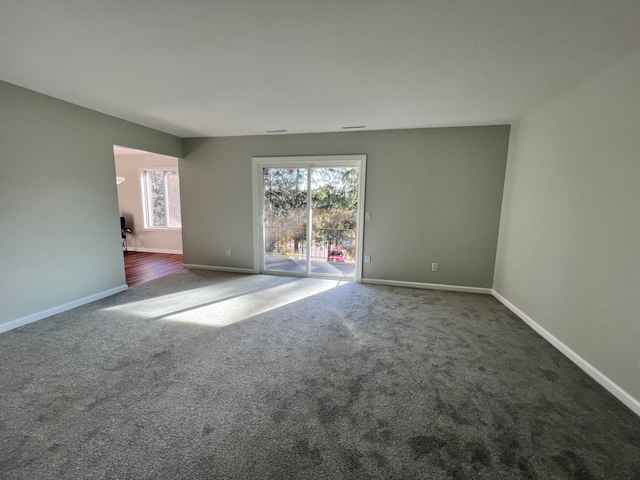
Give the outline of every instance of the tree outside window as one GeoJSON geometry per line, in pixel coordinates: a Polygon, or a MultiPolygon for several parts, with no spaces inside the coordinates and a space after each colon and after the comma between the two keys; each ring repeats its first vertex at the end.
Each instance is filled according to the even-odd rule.
{"type": "Polygon", "coordinates": [[[144,170],[141,172],[143,204],[146,228],[156,228],[181,229],[181,215],[179,181],[178,170],[144,170]]]}

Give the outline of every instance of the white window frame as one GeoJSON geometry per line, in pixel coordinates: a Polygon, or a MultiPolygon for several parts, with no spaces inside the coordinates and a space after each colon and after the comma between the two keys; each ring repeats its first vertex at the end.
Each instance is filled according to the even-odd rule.
{"type": "MultiPolygon", "coordinates": [[[[144,222],[144,229],[150,231],[181,231],[183,227],[159,226],[150,226],[149,215],[148,194],[147,190],[146,173],[149,172],[162,171],[175,172],[179,176],[179,168],[177,167],[141,167],[138,169],[140,182],[140,195],[142,203],[142,214],[144,222]]],[[[168,197],[168,186],[165,181],[165,193],[167,199],[168,197]]],[[[167,208],[167,215],[168,213],[168,206],[167,208]]]]}

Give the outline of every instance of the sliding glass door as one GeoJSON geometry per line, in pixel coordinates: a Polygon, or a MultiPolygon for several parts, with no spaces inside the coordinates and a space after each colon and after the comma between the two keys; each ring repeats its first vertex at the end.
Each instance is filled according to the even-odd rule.
{"type": "Polygon", "coordinates": [[[309,252],[307,247],[308,201],[309,190],[308,179],[308,168],[294,168],[264,167],[262,171],[263,177],[263,216],[264,222],[263,247],[264,271],[299,273],[306,274],[308,270],[309,252]]]}
{"type": "Polygon", "coordinates": [[[357,161],[343,157],[341,161],[334,158],[316,157],[310,162],[308,158],[290,159],[254,159],[255,167],[258,174],[257,191],[257,213],[260,271],[266,273],[301,276],[336,277],[348,279],[358,279],[360,260],[360,199],[363,190],[362,179],[364,156],[358,156],[357,161]]]}
{"type": "Polygon", "coordinates": [[[311,274],[323,275],[327,274],[353,277],[355,273],[357,249],[358,213],[358,197],[359,169],[355,167],[338,167],[334,168],[320,167],[311,167],[311,230],[310,234],[312,258],[310,269],[311,274]]]}

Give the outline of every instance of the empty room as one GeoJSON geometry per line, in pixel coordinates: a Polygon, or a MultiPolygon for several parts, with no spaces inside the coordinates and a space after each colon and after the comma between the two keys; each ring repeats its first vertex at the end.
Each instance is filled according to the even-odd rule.
{"type": "Polygon", "coordinates": [[[507,479],[640,479],[640,82],[640,2],[624,0],[257,1],[2,0],[0,6],[0,478],[4,479],[337,479],[342,478],[507,479]],[[146,259],[156,263],[152,273],[139,265],[146,259]]]}

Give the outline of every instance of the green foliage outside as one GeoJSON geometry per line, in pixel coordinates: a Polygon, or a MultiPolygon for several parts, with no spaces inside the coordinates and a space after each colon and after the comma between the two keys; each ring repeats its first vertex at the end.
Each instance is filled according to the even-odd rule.
{"type": "MultiPolygon", "coordinates": [[[[354,231],[357,225],[358,180],[360,171],[354,168],[319,168],[311,170],[311,193],[313,245],[326,247],[326,256],[335,245],[345,248],[352,258],[355,251],[355,238],[354,231]]],[[[275,234],[267,239],[267,251],[285,251],[283,245],[293,245],[293,252],[298,254],[306,244],[307,208],[307,169],[292,169],[264,168],[265,223],[275,234]]]]}
{"type": "Polygon", "coordinates": [[[152,221],[152,226],[166,226],[166,219],[167,201],[165,193],[164,180],[164,171],[152,171],[147,172],[147,176],[150,188],[150,197],[151,212],[153,216],[152,221]]]}
{"type": "Polygon", "coordinates": [[[146,171],[145,175],[149,221],[149,226],[154,227],[170,227],[177,228],[181,227],[180,195],[178,173],[173,171],[161,170],[155,170],[153,171],[146,171]]]}
{"type": "Polygon", "coordinates": [[[317,169],[312,171],[312,231],[314,235],[313,242],[317,245],[326,244],[328,256],[333,246],[344,247],[349,258],[355,258],[355,237],[352,233],[357,225],[358,184],[359,170],[354,168],[348,169],[317,169]]]}

